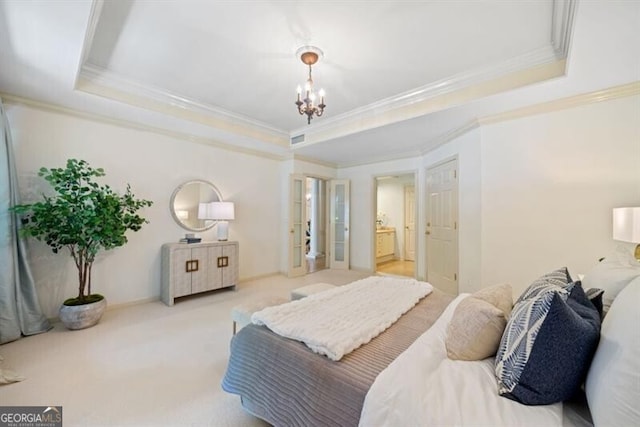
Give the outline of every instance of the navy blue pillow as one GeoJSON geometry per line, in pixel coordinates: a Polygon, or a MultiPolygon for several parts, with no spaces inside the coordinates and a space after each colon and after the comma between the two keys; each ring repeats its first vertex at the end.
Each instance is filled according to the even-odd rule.
{"type": "MultiPolygon", "coordinates": [[[[541,405],[554,403],[569,399],[578,391],[584,380],[599,341],[600,317],[595,307],[586,296],[579,281],[575,283],[566,301],[560,292],[548,297],[551,303],[543,304],[546,314],[537,334],[528,336],[533,342],[524,367],[519,367],[520,372],[516,379],[508,378],[510,370],[517,364],[508,349],[504,352],[499,352],[496,363],[500,394],[506,397],[528,405],[541,405]],[[506,377],[508,381],[500,381],[506,377]]],[[[507,331],[510,327],[516,329],[527,328],[529,322],[512,318],[507,326],[507,331]]],[[[521,349],[516,351],[522,352],[522,342],[521,349]]],[[[519,361],[523,360],[520,354],[519,361]]]]}
{"type": "Polygon", "coordinates": [[[591,288],[584,292],[589,300],[590,300],[597,310],[600,316],[602,321],[603,315],[603,298],[604,290],[596,288],[591,288]]]}

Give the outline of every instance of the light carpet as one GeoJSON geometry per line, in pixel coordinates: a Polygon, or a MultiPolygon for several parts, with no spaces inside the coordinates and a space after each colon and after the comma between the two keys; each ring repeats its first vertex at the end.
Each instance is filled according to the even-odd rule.
{"type": "Polygon", "coordinates": [[[25,338],[0,346],[6,364],[26,378],[21,382],[0,386],[0,405],[63,406],[64,426],[263,426],[268,425],[242,410],[239,397],[225,393],[220,386],[227,364],[232,328],[230,313],[232,307],[243,302],[267,296],[289,297],[291,289],[319,282],[341,285],[369,275],[354,271],[323,270],[298,278],[290,279],[279,275],[241,283],[236,291],[225,290],[184,298],[170,308],[159,301],[108,310],[98,325],[81,331],[67,331],[59,322],[51,332],[25,338]]]}

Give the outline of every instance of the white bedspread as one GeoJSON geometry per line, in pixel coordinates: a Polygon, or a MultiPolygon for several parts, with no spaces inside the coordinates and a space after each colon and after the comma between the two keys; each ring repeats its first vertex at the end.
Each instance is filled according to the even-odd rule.
{"type": "Polygon", "coordinates": [[[361,415],[360,426],[458,426],[561,426],[563,422],[562,403],[544,406],[526,406],[499,396],[494,375],[494,358],[481,361],[455,361],[447,358],[444,341],[446,334],[446,328],[458,303],[468,295],[464,294],[453,301],[432,327],[421,336],[389,366],[379,374],[366,396],[361,415]]]}
{"type": "Polygon", "coordinates": [[[422,298],[429,294],[434,288],[429,284],[415,280],[373,276],[360,280],[281,305],[266,308],[252,315],[252,323],[265,325],[274,332],[282,336],[303,342],[315,352],[326,356],[335,361],[371,340],[392,325],[399,317],[410,309],[422,298]]]}

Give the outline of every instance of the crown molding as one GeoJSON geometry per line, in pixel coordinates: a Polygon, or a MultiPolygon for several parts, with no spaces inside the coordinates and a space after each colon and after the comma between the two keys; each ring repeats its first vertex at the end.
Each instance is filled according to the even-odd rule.
{"type": "Polygon", "coordinates": [[[636,95],[640,95],[640,81],[634,82],[592,92],[559,99],[482,117],[472,120],[439,136],[428,141],[423,149],[416,153],[405,152],[383,158],[335,166],[339,169],[377,163],[384,161],[390,161],[423,156],[448,143],[482,126],[542,114],[589,105],[596,103],[609,101],[636,95]]]}
{"type": "Polygon", "coordinates": [[[554,47],[556,54],[559,58],[567,58],[569,53],[573,29],[573,24],[577,6],[579,0],[553,0],[553,4],[551,36],[551,42],[554,47]]]}
{"type": "Polygon", "coordinates": [[[329,125],[324,124],[304,130],[305,142],[295,144],[296,148],[337,138],[418,117],[474,101],[481,98],[522,87],[564,75],[567,60],[559,60],[554,57],[553,61],[534,67],[530,67],[475,84],[460,87],[456,90],[444,93],[439,93],[433,96],[390,109],[385,112],[379,110],[352,116],[348,119],[341,120],[341,123],[333,122],[329,125]]]}
{"type": "Polygon", "coordinates": [[[290,155],[289,159],[297,161],[302,161],[313,164],[321,166],[326,167],[337,169],[338,167],[339,166],[333,163],[305,156],[296,154],[294,153],[290,153],[290,155]]]}
{"type": "Polygon", "coordinates": [[[556,111],[578,107],[595,103],[603,102],[640,94],[640,81],[637,81],[601,90],[587,93],[554,100],[520,108],[482,117],[477,120],[480,125],[484,125],[517,119],[530,116],[548,113],[556,111]]]}
{"type": "Polygon", "coordinates": [[[289,147],[289,133],[241,115],[187,98],[150,85],[144,85],[128,79],[93,64],[83,63],[76,82],[75,89],[165,114],[223,130],[229,132],[285,147],[289,147]]]}
{"type": "Polygon", "coordinates": [[[360,161],[352,162],[336,166],[337,169],[343,169],[355,167],[362,166],[370,165],[379,163],[403,160],[411,160],[421,156],[421,152],[418,150],[407,150],[409,151],[398,152],[385,155],[369,159],[365,161],[360,161]]]}
{"type": "Polygon", "coordinates": [[[104,0],[93,0],[91,4],[91,8],[88,20],[87,29],[86,29],[79,62],[76,71],[74,82],[74,87],[76,87],[81,73],[83,64],[85,64],[89,56],[91,48],[102,12],[102,9],[104,4],[104,0]]]}
{"type": "Polygon", "coordinates": [[[478,120],[472,120],[461,126],[456,128],[455,128],[431,140],[426,145],[428,146],[418,151],[414,151],[410,150],[396,153],[395,155],[387,156],[363,162],[355,162],[343,165],[339,165],[333,166],[339,169],[349,168],[384,162],[410,159],[414,159],[417,157],[421,157],[433,151],[443,145],[481,126],[478,120]]]}
{"type": "Polygon", "coordinates": [[[305,127],[298,128],[291,131],[289,135],[293,136],[303,133],[310,134],[358,120],[364,117],[384,114],[405,107],[424,102],[443,95],[465,89],[527,69],[557,62],[559,58],[554,47],[549,45],[499,63],[463,72],[396,95],[330,118],[326,118],[321,122],[305,127]]]}
{"type": "Polygon", "coordinates": [[[471,120],[463,125],[453,129],[433,139],[428,143],[428,147],[424,148],[419,154],[423,156],[430,152],[455,139],[460,137],[469,132],[480,127],[480,124],[478,120],[471,120]]]}
{"type": "Polygon", "coordinates": [[[58,105],[30,99],[6,93],[0,92],[0,99],[7,104],[17,105],[21,105],[36,109],[93,121],[99,123],[117,126],[133,130],[152,133],[190,142],[210,146],[221,149],[262,158],[280,161],[285,159],[286,155],[280,155],[264,151],[242,147],[227,143],[211,138],[207,138],[183,132],[174,131],[154,126],[133,122],[128,120],[112,118],[99,114],[82,111],[58,105]]]}

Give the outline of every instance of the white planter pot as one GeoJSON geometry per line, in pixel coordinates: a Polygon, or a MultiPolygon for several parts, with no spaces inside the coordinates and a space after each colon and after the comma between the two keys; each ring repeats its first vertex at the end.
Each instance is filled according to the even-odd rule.
{"type": "Polygon", "coordinates": [[[98,323],[104,312],[106,310],[107,304],[106,297],[101,300],[93,303],[73,306],[62,305],[59,311],[59,317],[66,328],[73,330],[83,329],[93,326],[98,323]]]}

